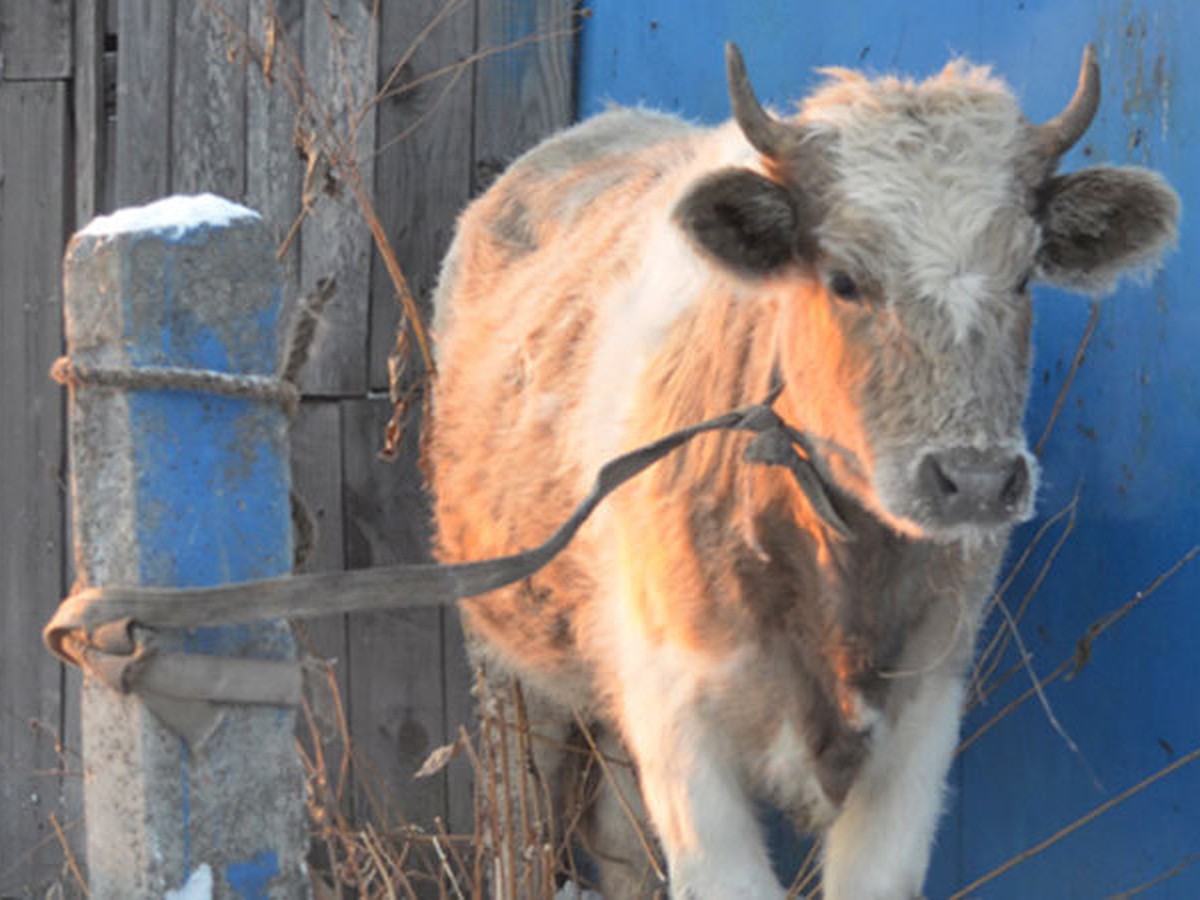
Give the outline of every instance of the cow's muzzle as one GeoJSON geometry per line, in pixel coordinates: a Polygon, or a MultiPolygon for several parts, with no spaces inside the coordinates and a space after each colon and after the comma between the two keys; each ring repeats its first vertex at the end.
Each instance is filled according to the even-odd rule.
{"type": "Polygon", "coordinates": [[[1031,510],[1032,476],[1026,453],[1007,449],[978,450],[970,447],[959,447],[925,454],[917,467],[917,484],[930,524],[936,527],[967,525],[986,526],[1008,524],[1027,518],[1031,510]]]}

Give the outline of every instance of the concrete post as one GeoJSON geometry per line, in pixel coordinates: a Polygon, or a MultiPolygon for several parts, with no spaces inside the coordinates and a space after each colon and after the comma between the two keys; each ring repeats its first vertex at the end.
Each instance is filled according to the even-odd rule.
{"type": "MultiPolygon", "coordinates": [[[[69,412],[73,516],[78,577],[89,585],[203,586],[285,574],[291,563],[287,422],[283,411],[267,402],[178,391],[126,391],[93,386],[74,389],[69,412]]],[[[187,885],[191,896],[218,897],[308,897],[303,778],[293,739],[294,709],[230,705],[217,729],[199,746],[188,747],[135,700],[85,678],[82,707],[88,866],[92,898],[160,898],[187,885]]],[[[66,329],[69,353],[82,367],[166,366],[244,374],[273,374],[277,360],[281,288],[271,242],[257,213],[212,196],[172,198],[96,220],[72,239],[65,260],[66,329]]],[[[296,648],[285,622],[248,627],[208,627],[157,636],[163,650],[292,659],[296,648]]]]}

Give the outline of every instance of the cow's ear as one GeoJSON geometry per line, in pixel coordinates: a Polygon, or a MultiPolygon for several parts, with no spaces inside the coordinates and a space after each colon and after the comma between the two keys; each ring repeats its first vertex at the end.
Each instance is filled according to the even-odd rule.
{"type": "Polygon", "coordinates": [[[1038,215],[1042,228],[1042,242],[1038,255],[1037,274],[1041,279],[1073,289],[1099,294],[1112,288],[1120,274],[1128,270],[1146,270],[1157,265],[1164,251],[1175,242],[1180,205],[1177,195],[1158,174],[1136,167],[1096,166],[1049,179],[1040,192],[1038,215]]]}
{"type": "Polygon", "coordinates": [[[766,275],[778,270],[795,259],[798,248],[798,217],[795,202],[783,186],[757,173],[742,168],[727,168],[706,176],[691,188],[675,209],[675,220],[698,247],[724,265],[741,273],[754,276],[766,275]]]}

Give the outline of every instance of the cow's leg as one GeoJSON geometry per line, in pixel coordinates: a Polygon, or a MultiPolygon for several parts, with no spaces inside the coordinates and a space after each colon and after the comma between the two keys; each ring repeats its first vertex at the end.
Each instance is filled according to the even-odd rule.
{"type": "Polygon", "coordinates": [[[872,749],[828,834],[824,862],[824,897],[828,900],[907,900],[920,896],[942,803],[945,778],[957,741],[962,699],[962,681],[944,674],[925,675],[893,724],[880,723],[876,728],[872,749]]]}
{"type": "Polygon", "coordinates": [[[786,895],[774,877],[753,805],[738,778],[736,764],[721,739],[704,719],[696,698],[703,696],[697,685],[688,686],[685,671],[668,672],[660,660],[638,667],[635,677],[626,677],[621,715],[626,742],[636,762],[646,806],[667,857],[672,898],[682,900],[741,900],[749,897],[778,900],[786,895]]]}
{"type": "Polygon", "coordinates": [[[657,874],[650,854],[657,854],[654,832],[646,815],[637,778],[629,754],[610,729],[594,726],[592,733],[602,761],[588,757],[587,769],[591,800],[587,814],[581,823],[581,843],[599,866],[604,897],[614,900],[648,898],[664,887],[657,874]]]}

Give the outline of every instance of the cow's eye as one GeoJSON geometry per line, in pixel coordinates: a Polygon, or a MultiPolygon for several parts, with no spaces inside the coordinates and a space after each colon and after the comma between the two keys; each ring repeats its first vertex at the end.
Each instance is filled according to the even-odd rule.
{"type": "Polygon", "coordinates": [[[832,293],[843,300],[856,301],[861,298],[859,287],[853,278],[845,272],[839,270],[831,273],[828,278],[828,287],[832,293]]]}

